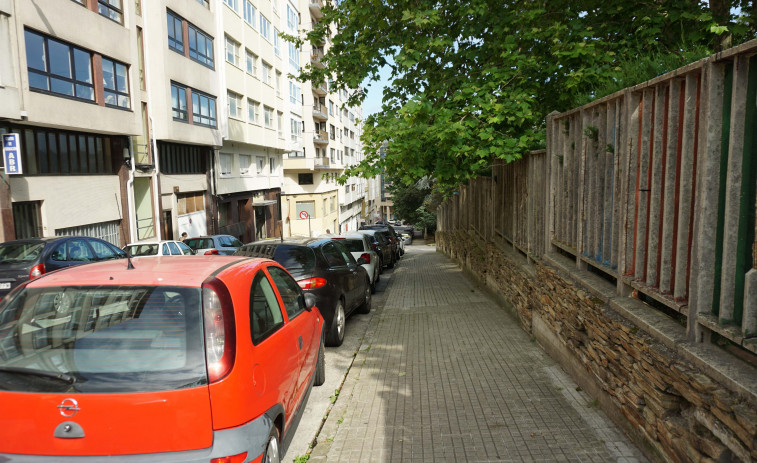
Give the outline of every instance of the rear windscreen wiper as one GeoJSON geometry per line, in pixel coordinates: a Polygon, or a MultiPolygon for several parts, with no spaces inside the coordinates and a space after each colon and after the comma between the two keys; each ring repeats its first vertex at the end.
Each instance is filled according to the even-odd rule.
{"type": "Polygon", "coordinates": [[[57,372],[53,372],[42,370],[20,367],[0,366],[0,372],[14,373],[56,379],[71,385],[76,382],[76,378],[73,376],[65,373],[57,372]]]}

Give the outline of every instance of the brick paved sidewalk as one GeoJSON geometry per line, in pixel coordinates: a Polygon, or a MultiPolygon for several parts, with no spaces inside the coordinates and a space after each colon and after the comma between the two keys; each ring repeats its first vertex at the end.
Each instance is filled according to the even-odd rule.
{"type": "Polygon", "coordinates": [[[365,338],[337,400],[320,433],[310,458],[310,462],[489,462],[522,461],[628,462],[645,461],[642,455],[596,407],[591,398],[581,391],[518,325],[514,319],[465,278],[456,264],[419,240],[399,263],[386,290],[384,307],[376,307],[365,338]]]}

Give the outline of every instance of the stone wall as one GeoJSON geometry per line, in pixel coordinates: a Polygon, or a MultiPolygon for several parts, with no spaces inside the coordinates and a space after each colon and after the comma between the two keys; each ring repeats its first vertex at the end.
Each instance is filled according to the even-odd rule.
{"type": "Polygon", "coordinates": [[[522,325],[574,378],[653,460],[680,462],[740,462],[757,461],[757,401],[753,392],[756,384],[740,384],[755,379],[753,366],[732,358],[711,345],[689,343],[685,338],[685,328],[637,300],[618,297],[613,284],[585,271],[578,271],[572,261],[558,254],[547,253],[541,262],[533,262],[512,248],[484,241],[469,232],[437,232],[437,248],[455,260],[474,278],[511,309],[522,325]],[[732,377],[708,367],[709,363],[722,363],[740,371],[732,377]]]}

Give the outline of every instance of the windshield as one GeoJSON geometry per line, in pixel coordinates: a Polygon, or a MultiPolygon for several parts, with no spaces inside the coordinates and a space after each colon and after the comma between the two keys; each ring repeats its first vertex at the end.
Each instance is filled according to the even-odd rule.
{"type": "Polygon", "coordinates": [[[32,262],[37,258],[45,246],[45,242],[17,242],[15,243],[4,243],[0,244],[0,263],[7,262],[32,262]]]}
{"type": "Polygon", "coordinates": [[[142,392],[179,389],[207,383],[204,354],[201,309],[201,293],[199,288],[134,286],[100,286],[96,287],[69,287],[25,288],[0,305],[0,390],[35,392],[142,392]]]}
{"type": "Polygon", "coordinates": [[[144,256],[153,256],[158,254],[158,244],[142,244],[140,245],[131,245],[127,246],[125,250],[133,257],[144,256]]]}
{"type": "Polygon", "coordinates": [[[273,259],[287,269],[291,273],[302,274],[312,272],[315,265],[315,255],[311,248],[303,246],[294,246],[280,245],[276,248],[273,259]]]}
{"type": "Polygon", "coordinates": [[[350,252],[360,252],[360,253],[364,252],[364,245],[362,240],[354,239],[346,239],[338,241],[343,244],[346,249],[350,252]]]}

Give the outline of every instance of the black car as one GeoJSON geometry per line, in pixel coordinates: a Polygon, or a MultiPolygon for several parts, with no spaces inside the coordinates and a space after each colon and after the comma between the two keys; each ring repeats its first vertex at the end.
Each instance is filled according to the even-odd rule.
{"type": "Polygon", "coordinates": [[[393,251],[395,255],[395,261],[399,260],[401,256],[399,241],[400,237],[396,232],[393,226],[386,224],[377,224],[375,225],[363,225],[359,227],[359,230],[378,230],[387,232],[390,239],[393,251]]]}
{"type": "Polygon", "coordinates": [[[0,299],[8,293],[15,287],[28,280],[57,269],[99,261],[111,259],[126,258],[126,253],[112,244],[98,238],[77,236],[66,236],[62,237],[34,238],[17,240],[0,243],[0,299]]]}
{"type": "Polygon", "coordinates": [[[393,268],[396,261],[395,255],[386,231],[380,230],[359,230],[358,232],[369,237],[373,248],[379,256],[381,264],[381,271],[385,268],[393,268]]]}
{"type": "Polygon", "coordinates": [[[354,310],[360,313],[369,313],[371,308],[371,290],[369,277],[362,265],[362,258],[357,261],[339,242],[326,238],[305,238],[285,240],[265,240],[243,245],[234,255],[271,258],[286,268],[305,292],[316,295],[316,305],[324,317],[325,343],[330,346],[338,346],[343,343],[346,319],[354,310]]]}

